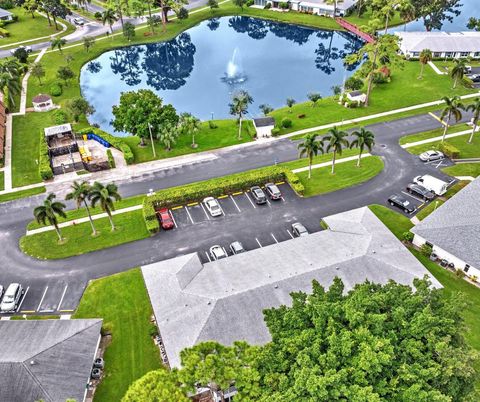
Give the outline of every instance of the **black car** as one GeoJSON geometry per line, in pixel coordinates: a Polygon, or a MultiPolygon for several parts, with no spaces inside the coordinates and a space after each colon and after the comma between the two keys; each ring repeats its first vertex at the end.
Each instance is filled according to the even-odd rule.
{"type": "Polygon", "coordinates": [[[395,206],[403,210],[404,212],[409,213],[413,213],[416,209],[407,199],[402,196],[396,194],[391,196],[388,199],[388,201],[391,206],[395,206]]]}
{"type": "Polygon", "coordinates": [[[424,187],[420,185],[414,183],[410,183],[406,188],[406,191],[411,194],[419,197],[428,202],[429,201],[433,200],[435,198],[435,194],[424,187]]]}
{"type": "Polygon", "coordinates": [[[263,190],[258,186],[254,186],[250,188],[251,194],[257,205],[258,204],[264,204],[268,201],[267,200],[266,196],[263,190]]]}
{"type": "Polygon", "coordinates": [[[273,183],[267,183],[265,186],[265,190],[269,197],[273,200],[278,200],[282,198],[282,195],[278,187],[278,186],[273,183]]]}

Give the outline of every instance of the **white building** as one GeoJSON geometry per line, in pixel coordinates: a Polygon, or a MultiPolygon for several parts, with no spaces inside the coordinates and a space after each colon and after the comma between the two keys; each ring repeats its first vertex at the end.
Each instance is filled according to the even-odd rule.
{"type": "Polygon", "coordinates": [[[422,50],[427,49],[431,50],[434,58],[466,58],[464,57],[480,58],[480,32],[471,32],[466,32],[396,32],[395,34],[400,37],[401,41],[400,46],[401,51],[407,58],[418,58],[422,50]]]}
{"type": "Polygon", "coordinates": [[[40,94],[32,98],[32,106],[33,104],[34,111],[39,112],[48,111],[54,109],[55,107],[53,103],[52,98],[48,95],[44,94],[40,94]]]}
{"type": "Polygon", "coordinates": [[[413,228],[414,238],[413,243],[420,247],[425,244],[432,246],[433,252],[440,258],[454,264],[455,268],[463,270],[470,276],[480,277],[480,178],[477,178],[413,228]]]}
{"type": "Polygon", "coordinates": [[[13,14],[10,12],[6,10],[0,8],[0,20],[5,21],[11,21],[13,18],[13,14]]]}
{"type": "Polygon", "coordinates": [[[262,117],[260,118],[254,118],[253,121],[254,126],[257,134],[257,138],[266,138],[271,137],[275,124],[275,121],[273,117],[262,117]]]}
{"type": "MultiPolygon", "coordinates": [[[[279,1],[265,0],[255,0],[254,5],[258,7],[264,7],[270,3],[272,8],[280,8],[280,3],[284,2],[289,4],[289,8],[295,11],[325,16],[333,16],[334,10],[333,2],[325,0],[309,0],[307,1],[299,0],[279,1]]],[[[354,7],[358,0],[337,0],[337,16],[344,16],[347,10],[354,7]]]]}

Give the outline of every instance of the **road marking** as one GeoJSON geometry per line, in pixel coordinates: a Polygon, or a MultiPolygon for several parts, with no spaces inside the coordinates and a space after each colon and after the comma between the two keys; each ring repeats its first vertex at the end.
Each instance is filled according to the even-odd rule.
{"type": "Polygon", "coordinates": [[[68,287],[68,283],[65,287],[63,292],[59,303],[57,307],[57,308],[59,311],[61,306],[65,295],[68,287]]]}
{"type": "Polygon", "coordinates": [[[239,212],[241,212],[241,210],[235,201],[233,197],[234,196],[230,196],[231,199],[239,212]]]}
{"type": "Polygon", "coordinates": [[[202,208],[207,218],[207,220],[210,220],[209,214],[208,214],[203,205],[203,203],[199,205],[202,207],[202,208]]]}
{"type": "Polygon", "coordinates": [[[286,184],[284,183],[286,182],[282,181],[280,182],[275,183],[277,186],[280,185],[286,184]]]}
{"type": "Polygon", "coordinates": [[[23,296],[19,306],[18,305],[17,311],[20,310],[21,306],[22,306],[28,292],[30,287],[28,286],[26,289],[26,290],[23,296]]]}
{"type": "Polygon", "coordinates": [[[23,311],[19,311],[22,313],[35,313],[35,310],[21,310],[23,311]]]}
{"type": "Polygon", "coordinates": [[[447,124],[436,115],[434,113],[430,112],[428,114],[443,125],[446,126],[447,124]]]}
{"type": "Polygon", "coordinates": [[[236,192],[232,194],[234,196],[243,194],[243,192],[236,192]]]}
{"type": "Polygon", "coordinates": [[[285,201],[285,200],[283,196],[281,196],[281,199],[284,203],[285,201]]]}
{"type": "Polygon", "coordinates": [[[216,197],[219,199],[223,199],[228,197],[228,195],[223,195],[216,197]]]}
{"type": "Polygon", "coordinates": [[[178,228],[178,224],[177,226],[176,221],[172,213],[171,215],[175,228],[178,228]]]}
{"type": "Polygon", "coordinates": [[[273,238],[276,243],[279,243],[277,239],[276,238],[273,233],[270,233],[272,238],[273,238]]]}
{"type": "Polygon", "coordinates": [[[195,223],[192,218],[188,209],[189,208],[185,208],[185,212],[186,211],[188,216],[192,223],[192,224],[196,224],[195,223]]]}
{"type": "Polygon", "coordinates": [[[260,247],[260,248],[264,247],[262,245],[256,237],[255,239],[257,243],[260,247]]]}
{"type": "Polygon", "coordinates": [[[403,191],[401,191],[403,194],[408,196],[420,202],[423,202],[423,200],[407,192],[403,191]]]}
{"type": "Polygon", "coordinates": [[[438,164],[435,168],[437,169],[441,166],[443,166],[443,160],[440,160],[438,164]]]}
{"type": "Polygon", "coordinates": [[[205,253],[207,257],[207,258],[209,261],[210,263],[211,261],[211,259],[208,253],[205,251],[205,253]]]}
{"type": "Polygon", "coordinates": [[[266,200],[269,206],[271,206],[271,203],[268,199],[268,197],[266,200]]]}
{"type": "Polygon", "coordinates": [[[287,229],[287,231],[291,238],[294,239],[294,237],[291,232],[287,229]]]}
{"type": "Polygon", "coordinates": [[[187,204],[187,206],[193,206],[198,205],[198,202],[195,202],[187,204]]]}
{"type": "Polygon", "coordinates": [[[171,208],[171,210],[175,210],[183,208],[183,206],[178,206],[171,208]]]}
{"type": "Polygon", "coordinates": [[[44,299],[46,294],[48,290],[48,286],[46,286],[46,287],[43,294],[39,304],[37,308],[37,311],[39,311],[44,299]]]}
{"type": "Polygon", "coordinates": [[[61,309],[63,310],[59,310],[57,311],[64,312],[73,312],[76,310],[70,309],[61,309]]]}
{"type": "Polygon", "coordinates": [[[254,204],[246,192],[244,194],[245,196],[249,201],[253,207],[254,208],[256,208],[255,204],[254,204]]]}
{"type": "Polygon", "coordinates": [[[52,309],[44,309],[39,311],[41,313],[52,313],[55,311],[52,309]]]}

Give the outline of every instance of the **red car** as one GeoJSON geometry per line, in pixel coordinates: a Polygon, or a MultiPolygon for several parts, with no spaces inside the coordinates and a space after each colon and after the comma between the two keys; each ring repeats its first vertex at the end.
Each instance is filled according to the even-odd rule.
{"type": "Polygon", "coordinates": [[[169,209],[165,208],[164,209],[158,210],[157,211],[157,215],[160,221],[161,225],[164,230],[168,230],[174,228],[174,223],[173,218],[169,209]]]}

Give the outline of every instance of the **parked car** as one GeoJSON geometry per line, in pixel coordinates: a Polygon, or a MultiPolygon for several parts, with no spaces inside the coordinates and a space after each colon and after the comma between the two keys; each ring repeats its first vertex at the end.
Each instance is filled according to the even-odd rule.
{"type": "Polygon", "coordinates": [[[265,186],[265,190],[269,197],[273,200],[277,200],[282,198],[282,194],[278,187],[278,186],[273,183],[267,183],[265,186]]]}
{"type": "Polygon", "coordinates": [[[420,154],[419,157],[422,161],[426,162],[444,159],[445,156],[444,155],[442,152],[434,150],[430,150],[420,154]]]}
{"type": "Polygon", "coordinates": [[[0,312],[4,313],[9,312],[14,312],[17,308],[20,300],[24,292],[24,291],[21,285],[17,283],[13,283],[8,286],[3,297],[2,301],[0,305],[0,312]]]}
{"type": "Polygon", "coordinates": [[[213,197],[208,197],[203,200],[203,203],[205,207],[208,211],[212,217],[221,216],[223,212],[221,207],[218,201],[213,197]]]}
{"type": "Polygon", "coordinates": [[[448,183],[445,182],[437,178],[430,175],[424,175],[422,176],[417,176],[413,179],[413,183],[421,185],[431,191],[440,196],[446,193],[448,189],[448,183]]]}
{"type": "Polygon", "coordinates": [[[404,197],[396,194],[394,194],[388,198],[388,201],[391,206],[395,206],[401,209],[406,213],[410,213],[414,212],[416,208],[404,197]]]}
{"type": "Polygon", "coordinates": [[[431,191],[421,185],[413,183],[407,184],[406,191],[409,193],[417,196],[428,202],[429,201],[433,200],[435,198],[435,194],[431,191]]]}
{"type": "Polygon", "coordinates": [[[12,55],[16,53],[15,52],[19,49],[26,49],[24,50],[28,53],[31,53],[32,51],[32,50],[31,46],[26,46],[22,45],[18,47],[10,50],[10,52],[12,55]]]}
{"type": "Polygon", "coordinates": [[[298,222],[292,224],[292,231],[294,236],[299,237],[307,236],[309,233],[308,231],[303,224],[302,224],[298,222]]]}
{"type": "Polygon", "coordinates": [[[168,230],[174,228],[175,224],[170,210],[166,208],[164,208],[157,211],[157,215],[161,223],[161,225],[164,230],[168,230]]]}
{"type": "Polygon", "coordinates": [[[253,198],[256,204],[264,204],[268,201],[267,200],[266,196],[263,190],[258,186],[252,186],[250,190],[253,198]]]}
{"type": "Polygon", "coordinates": [[[227,257],[227,255],[224,250],[220,245],[214,245],[209,250],[211,258],[216,261],[217,260],[222,259],[227,257]]]}
{"type": "Polygon", "coordinates": [[[76,17],[72,19],[73,23],[78,26],[83,26],[85,24],[85,20],[84,19],[79,17],[76,17]]]}
{"type": "Polygon", "coordinates": [[[232,253],[235,254],[239,254],[245,252],[245,250],[241,242],[237,241],[231,243],[229,247],[232,253]]]}
{"type": "Polygon", "coordinates": [[[471,75],[467,75],[467,79],[468,78],[474,82],[477,83],[475,82],[480,82],[480,74],[469,74],[471,75]]]}
{"type": "Polygon", "coordinates": [[[1,284],[0,286],[0,302],[1,300],[4,292],[4,288],[1,284]]]}

